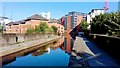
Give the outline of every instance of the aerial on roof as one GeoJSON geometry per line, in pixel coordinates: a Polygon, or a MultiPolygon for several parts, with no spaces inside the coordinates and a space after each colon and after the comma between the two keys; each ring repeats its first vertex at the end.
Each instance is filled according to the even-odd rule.
{"type": "Polygon", "coordinates": [[[40,15],[36,14],[34,15],[33,15],[27,18],[27,19],[38,20],[42,20],[47,21],[49,20],[45,18],[40,15]]]}

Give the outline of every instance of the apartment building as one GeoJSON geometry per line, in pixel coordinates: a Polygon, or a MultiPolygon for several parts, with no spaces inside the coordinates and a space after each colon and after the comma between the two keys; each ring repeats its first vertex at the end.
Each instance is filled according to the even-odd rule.
{"type": "Polygon", "coordinates": [[[64,25],[66,32],[68,33],[77,26],[78,26],[83,19],[83,17],[82,13],[78,12],[73,12],[75,11],[71,12],[70,12],[63,17],[61,19],[61,24],[64,25]]]}
{"type": "Polygon", "coordinates": [[[88,13],[87,18],[87,22],[90,23],[95,16],[102,14],[104,14],[104,9],[93,9],[88,13]]]}

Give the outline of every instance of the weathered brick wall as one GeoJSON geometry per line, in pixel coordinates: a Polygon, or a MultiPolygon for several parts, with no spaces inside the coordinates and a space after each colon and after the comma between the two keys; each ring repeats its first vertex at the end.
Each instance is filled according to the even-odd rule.
{"type": "Polygon", "coordinates": [[[13,44],[20,43],[21,42],[33,40],[37,39],[41,39],[45,38],[52,37],[52,34],[50,33],[45,33],[47,34],[40,33],[42,34],[0,34],[0,46],[7,46],[13,44]]]}

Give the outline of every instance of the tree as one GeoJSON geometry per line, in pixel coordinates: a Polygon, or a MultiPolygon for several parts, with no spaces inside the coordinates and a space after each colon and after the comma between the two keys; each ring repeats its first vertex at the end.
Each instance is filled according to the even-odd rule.
{"type": "Polygon", "coordinates": [[[27,33],[30,34],[30,33],[34,33],[36,31],[34,29],[30,28],[31,29],[27,29],[27,33]]]}
{"type": "Polygon", "coordinates": [[[0,34],[2,31],[2,27],[0,23],[0,34]]]}
{"type": "Polygon", "coordinates": [[[49,29],[45,29],[45,32],[53,32],[53,28],[47,28],[49,29]]]}
{"type": "Polygon", "coordinates": [[[39,31],[41,32],[45,32],[46,29],[49,29],[48,25],[44,22],[41,22],[38,28],[39,31]]]}
{"type": "Polygon", "coordinates": [[[35,33],[39,33],[40,31],[39,27],[36,27],[35,29],[35,33]]]}
{"type": "Polygon", "coordinates": [[[83,31],[87,31],[88,29],[89,24],[84,20],[80,23],[80,29],[83,31]]]}
{"type": "Polygon", "coordinates": [[[35,33],[36,33],[43,32],[41,33],[49,32],[53,32],[53,29],[48,27],[48,25],[44,22],[40,22],[39,27],[38,25],[35,29],[35,33]]]}
{"type": "Polygon", "coordinates": [[[120,14],[119,16],[120,13],[104,13],[106,14],[101,14],[97,16],[95,16],[95,19],[94,17],[91,25],[91,32],[94,33],[103,34],[107,34],[112,35],[114,32],[115,34],[117,29],[119,32],[120,28],[120,14]]]}
{"type": "Polygon", "coordinates": [[[54,33],[57,33],[58,28],[57,27],[53,25],[53,26],[50,27],[53,29],[54,33]]]}
{"type": "Polygon", "coordinates": [[[38,33],[43,32],[41,33],[50,32],[57,32],[57,27],[55,26],[53,26],[49,28],[47,24],[44,22],[40,22],[39,26],[35,26],[37,27],[35,29],[31,28],[33,29],[29,28],[31,29],[27,29],[27,33],[38,33]]]}

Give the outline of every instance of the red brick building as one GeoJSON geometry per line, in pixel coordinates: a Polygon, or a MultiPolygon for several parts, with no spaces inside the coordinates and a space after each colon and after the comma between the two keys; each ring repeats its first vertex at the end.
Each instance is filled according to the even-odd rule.
{"type": "Polygon", "coordinates": [[[61,24],[64,25],[65,29],[65,31],[67,34],[71,32],[71,29],[72,31],[75,27],[76,29],[76,25],[77,27],[81,22],[83,19],[83,15],[79,12],[69,12],[68,14],[61,18],[61,24]]]}
{"type": "Polygon", "coordinates": [[[57,32],[59,35],[63,35],[64,33],[64,26],[59,23],[59,21],[55,20],[50,20],[48,23],[49,28],[50,27],[54,25],[55,26],[58,28],[57,32]]]}
{"type": "Polygon", "coordinates": [[[60,32],[58,33],[63,34],[64,33],[64,29],[63,25],[56,23],[58,22],[50,21],[37,14],[36,14],[34,15],[33,15],[29,17],[26,19],[14,22],[8,23],[6,27],[6,33],[26,33],[27,29],[33,29],[37,28],[37,26],[41,23],[39,22],[43,22],[47,24],[48,24],[49,28],[50,27],[53,25],[57,27],[58,27],[58,31],[56,32],[60,32]],[[50,22],[51,22],[51,23],[50,24],[50,22]]]}
{"type": "Polygon", "coordinates": [[[48,20],[37,14],[36,14],[32,16],[27,18],[27,19],[14,22],[11,22],[7,24],[6,29],[6,33],[26,33],[27,29],[34,29],[41,23],[39,22],[43,22],[48,23],[48,20]]]}

